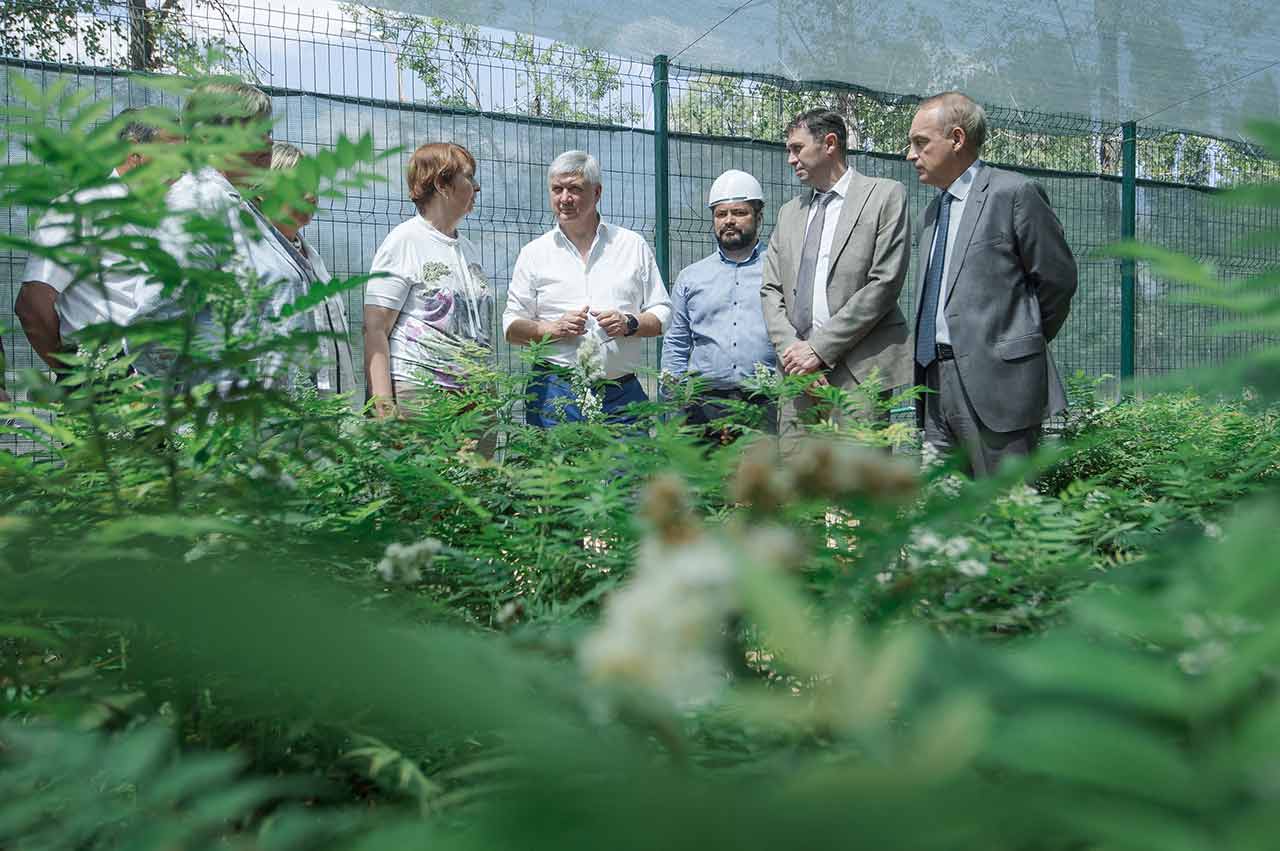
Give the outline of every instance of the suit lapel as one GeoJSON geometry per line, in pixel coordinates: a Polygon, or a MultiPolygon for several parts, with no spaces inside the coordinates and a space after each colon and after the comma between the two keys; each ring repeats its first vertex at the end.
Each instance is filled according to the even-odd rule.
{"type": "Polygon", "coordinates": [[[852,173],[846,196],[843,202],[841,213],[832,240],[827,280],[829,285],[831,272],[835,270],[839,259],[845,247],[862,211],[865,207],[874,186],[873,182],[864,178],[861,174],[850,169],[852,173]]]}
{"type": "Polygon", "coordinates": [[[788,317],[793,307],[794,294],[797,284],[800,258],[806,233],[809,212],[813,195],[811,191],[802,194],[795,214],[797,223],[782,230],[783,235],[788,243],[786,252],[780,255],[780,259],[786,258],[787,268],[784,274],[790,275],[790,284],[783,287],[784,305],[788,311],[788,317]]]}
{"type": "Polygon", "coordinates": [[[990,177],[989,167],[982,165],[976,174],[965,202],[964,212],[958,229],[955,246],[952,252],[952,262],[947,270],[946,288],[943,303],[946,304],[951,298],[958,275],[965,261],[966,254],[985,204],[987,189],[990,177]]]}
{"type": "Polygon", "coordinates": [[[926,209],[919,239],[915,296],[916,328],[919,322],[925,276],[930,258],[936,227],[940,201],[936,196],[926,209]]]}

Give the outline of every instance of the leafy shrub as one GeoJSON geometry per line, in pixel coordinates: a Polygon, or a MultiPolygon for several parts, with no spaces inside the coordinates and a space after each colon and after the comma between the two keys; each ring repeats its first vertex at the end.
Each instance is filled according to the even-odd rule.
{"type": "MultiPolygon", "coordinates": [[[[42,435],[44,455],[1,456],[0,536],[0,691],[8,724],[0,730],[0,845],[7,848],[297,847],[750,848],[829,844],[833,835],[879,847],[1028,849],[1268,847],[1274,832],[1276,576],[1269,554],[1277,505],[1275,396],[1260,382],[1253,404],[1182,392],[1085,411],[1068,439],[999,480],[962,482],[945,467],[854,445],[904,446],[902,427],[813,425],[829,436],[783,467],[745,421],[739,443],[709,452],[662,401],[645,406],[636,433],[593,422],[538,432],[514,421],[522,376],[487,376],[465,395],[432,394],[408,421],[366,422],[336,402],[272,386],[253,371],[254,354],[314,342],[228,333],[217,348],[186,353],[166,380],[138,380],[109,360],[120,335],[105,328],[73,381],[53,386],[29,376],[33,401],[5,408],[42,435]],[[248,392],[225,395],[198,377],[223,369],[243,373],[248,392]],[[506,442],[495,460],[475,454],[470,440],[496,423],[506,442]]],[[[32,108],[64,110],[72,130],[57,134],[33,123],[28,145],[55,167],[5,165],[6,202],[55,204],[66,181],[99,179],[113,150],[95,109],[53,99],[32,108]]],[[[144,224],[158,215],[166,171],[206,161],[217,152],[182,144],[139,177],[138,191],[98,212],[144,224]]],[[[227,277],[177,269],[144,240],[130,256],[194,305],[237,302],[227,277]]],[[[306,190],[338,190],[373,154],[362,141],[308,171],[306,190]]],[[[155,341],[191,338],[185,316],[144,329],[155,341]]],[[[224,246],[229,234],[212,227],[202,237],[224,246]]],[[[793,379],[773,392],[803,392],[793,379]]]]}

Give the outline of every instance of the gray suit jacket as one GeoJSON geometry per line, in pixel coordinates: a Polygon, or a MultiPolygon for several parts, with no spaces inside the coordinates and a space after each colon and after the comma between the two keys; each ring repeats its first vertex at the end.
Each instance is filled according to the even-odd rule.
{"type": "MultiPolygon", "coordinates": [[[[1047,344],[1056,336],[1068,316],[1070,301],[1077,288],[1077,267],[1061,226],[1042,187],[1024,176],[982,164],[967,197],[943,291],[945,314],[961,380],[974,410],[987,429],[1003,433],[1039,426],[1045,417],[1066,410],[1065,391],[1047,344]]],[[[936,228],[939,201],[936,197],[924,213],[919,245],[918,292],[921,291],[936,228]]],[[[919,329],[920,309],[918,299],[914,329],[919,329]]],[[[917,401],[918,415],[923,419],[923,401],[917,401]]],[[[916,384],[925,383],[917,366],[916,384]]]]}
{"type": "MultiPolygon", "coordinates": [[[[831,319],[813,332],[808,342],[830,370],[829,377],[835,385],[862,382],[877,367],[885,389],[908,383],[912,379],[909,328],[897,302],[907,274],[910,254],[910,239],[905,186],[895,181],[868,177],[854,171],[832,241],[827,290],[831,319]]],[[[779,357],[798,337],[790,318],[812,193],[807,191],[781,207],[767,250],[761,292],[766,328],[779,357]]]]}

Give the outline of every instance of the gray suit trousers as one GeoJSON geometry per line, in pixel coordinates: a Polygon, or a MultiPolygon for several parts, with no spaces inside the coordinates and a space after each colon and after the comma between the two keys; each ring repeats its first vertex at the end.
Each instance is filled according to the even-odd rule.
{"type": "MultiPolygon", "coordinates": [[[[807,394],[782,402],[779,411],[778,429],[780,450],[784,458],[792,456],[800,447],[807,435],[804,422],[819,419],[829,419],[838,424],[844,425],[848,419],[843,412],[831,410],[826,404],[807,394]]],[[[889,412],[876,410],[877,406],[864,396],[858,400],[853,414],[856,419],[868,421],[877,420],[886,423],[890,420],[889,412]]],[[[857,386],[857,382],[844,364],[840,364],[829,372],[830,382],[852,393],[857,386]]],[[[879,395],[881,405],[892,396],[892,390],[882,390],[879,395]]]]}
{"type": "Polygon", "coordinates": [[[925,386],[930,392],[924,396],[924,440],[946,455],[958,449],[967,459],[966,471],[972,476],[987,477],[995,474],[1001,462],[1007,457],[1027,456],[1039,445],[1042,430],[1040,425],[1009,432],[995,432],[985,427],[978,416],[964,387],[959,370],[954,360],[936,360],[925,371],[925,386]]]}

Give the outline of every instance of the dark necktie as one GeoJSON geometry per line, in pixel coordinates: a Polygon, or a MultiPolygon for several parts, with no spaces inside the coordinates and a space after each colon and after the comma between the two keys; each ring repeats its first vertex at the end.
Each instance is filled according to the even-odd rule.
{"type": "Polygon", "coordinates": [[[942,192],[935,231],[936,235],[923,285],[915,351],[915,359],[922,368],[927,368],[936,358],[936,313],[941,294],[949,226],[950,206],[954,198],[947,192],[942,192]]]}
{"type": "Polygon", "coordinates": [[[828,192],[815,197],[817,209],[807,227],[793,299],[792,323],[796,330],[798,338],[802,340],[807,339],[813,323],[813,305],[815,276],[827,206],[834,196],[835,192],[828,192]]]}

